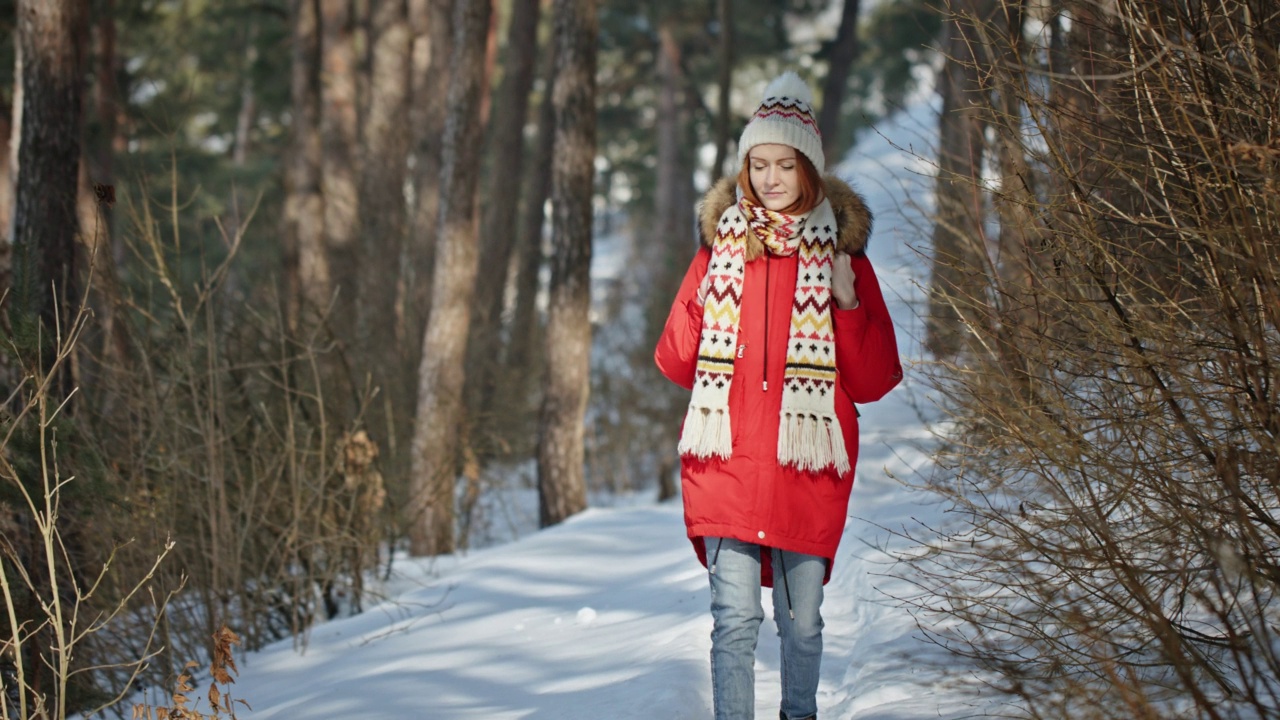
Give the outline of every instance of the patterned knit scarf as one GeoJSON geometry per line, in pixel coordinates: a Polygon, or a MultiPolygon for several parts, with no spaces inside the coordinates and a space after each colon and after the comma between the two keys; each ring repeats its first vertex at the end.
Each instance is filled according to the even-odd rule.
{"type": "Polygon", "coordinates": [[[708,269],[711,279],[705,303],[694,386],[679,445],[680,454],[703,458],[728,459],[732,454],[732,437],[728,404],[729,390],[733,377],[744,280],[748,231],[756,235],[774,255],[799,254],[799,267],[793,301],[782,392],[778,461],[802,470],[817,471],[832,467],[841,475],[851,470],[835,408],[835,347],[831,309],[833,301],[830,286],[837,227],[830,204],[825,198],[806,218],[770,211],[743,198],[721,215],[708,269]]]}

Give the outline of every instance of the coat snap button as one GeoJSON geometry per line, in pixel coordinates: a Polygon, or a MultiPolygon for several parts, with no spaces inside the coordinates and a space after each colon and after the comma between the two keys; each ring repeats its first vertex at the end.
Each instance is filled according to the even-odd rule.
{"type": "Polygon", "coordinates": [[[763,531],[759,531],[758,534],[758,538],[760,539],[764,539],[766,535],[767,534],[763,531]]]}

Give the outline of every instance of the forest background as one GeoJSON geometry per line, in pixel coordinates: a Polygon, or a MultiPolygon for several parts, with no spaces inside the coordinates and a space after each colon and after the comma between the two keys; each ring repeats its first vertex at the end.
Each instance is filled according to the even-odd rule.
{"type": "Polygon", "coordinates": [[[919,579],[918,612],[960,621],[934,634],[1037,716],[1132,716],[1169,707],[1203,717],[1280,712],[1280,663],[1271,620],[1280,546],[1280,417],[1275,400],[1280,282],[1276,260],[1280,18],[1268,2],[988,0],[882,3],[746,0],[693,3],[576,0],[27,0],[1,3],[0,123],[12,172],[0,176],[0,288],[4,288],[0,426],[6,712],[65,714],[110,704],[138,681],[171,685],[189,658],[218,656],[228,626],[252,649],[363,605],[366,573],[386,572],[397,550],[437,556],[485,542],[509,490],[536,487],[542,526],[584,509],[589,494],[675,493],[674,437],[684,400],[651,366],[652,343],[694,247],[693,208],[699,191],[730,168],[734,142],[770,77],[795,68],[813,84],[830,157],[926,81],[941,95],[931,220],[918,249],[933,271],[926,314],[932,378],[949,419],[936,476],[921,483],[955,509],[955,524],[903,564],[919,579]],[[623,242],[626,268],[599,283],[590,279],[593,242],[623,242]],[[1075,705],[1117,691],[1124,702],[1075,705]]]}

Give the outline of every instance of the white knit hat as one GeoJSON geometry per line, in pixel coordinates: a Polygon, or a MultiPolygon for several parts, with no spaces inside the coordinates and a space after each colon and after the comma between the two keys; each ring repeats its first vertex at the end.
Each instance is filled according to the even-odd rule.
{"type": "Polygon", "coordinates": [[[812,107],[813,97],[809,87],[796,73],[788,71],[774,79],[766,88],[763,100],[744,130],[738,144],[738,163],[740,168],[752,147],[762,144],[776,143],[791,146],[808,157],[820,175],[825,171],[825,160],[822,141],[812,107]]]}

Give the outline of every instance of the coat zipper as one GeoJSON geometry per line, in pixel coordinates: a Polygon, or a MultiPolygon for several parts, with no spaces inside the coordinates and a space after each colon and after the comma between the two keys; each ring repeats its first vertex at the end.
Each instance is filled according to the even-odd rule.
{"type": "Polygon", "coordinates": [[[765,256],[766,268],[764,318],[765,323],[764,334],[764,346],[763,350],[764,356],[763,364],[764,372],[762,380],[762,392],[767,392],[768,388],[767,378],[768,376],[768,355],[770,347],[768,339],[768,331],[770,323],[769,308],[770,293],[769,295],[770,273],[771,266],[769,252],[766,249],[765,256]]]}

